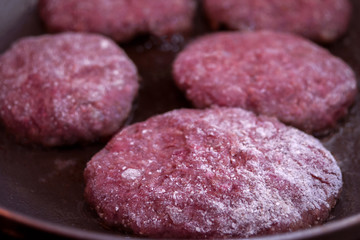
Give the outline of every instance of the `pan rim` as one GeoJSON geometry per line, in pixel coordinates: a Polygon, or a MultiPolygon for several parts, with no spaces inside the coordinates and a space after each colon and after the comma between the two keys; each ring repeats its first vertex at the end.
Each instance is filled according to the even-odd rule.
{"type": "MultiPolygon", "coordinates": [[[[17,224],[45,233],[60,237],[63,237],[73,239],[106,240],[133,239],[155,239],[153,238],[147,238],[134,236],[106,233],[96,232],[98,231],[85,230],[74,227],[62,225],[61,224],[48,221],[21,213],[15,210],[11,210],[0,205],[0,216],[17,224]]],[[[355,227],[360,225],[360,213],[338,220],[331,221],[327,223],[302,230],[265,236],[255,237],[250,239],[257,240],[283,240],[287,239],[291,240],[310,239],[317,237],[321,237],[355,227]]],[[[236,239],[242,239],[241,237],[236,239]]]]}

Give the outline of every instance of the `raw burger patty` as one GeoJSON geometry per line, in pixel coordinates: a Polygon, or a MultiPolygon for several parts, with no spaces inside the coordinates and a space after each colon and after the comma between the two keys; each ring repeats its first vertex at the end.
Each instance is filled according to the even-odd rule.
{"type": "Polygon", "coordinates": [[[340,59],[332,55],[326,50],[306,40],[291,34],[279,33],[267,31],[241,33],[220,33],[204,36],[190,44],[177,58],[174,64],[173,71],[176,83],[186,94],[196,107],[202,108],[214,105],[236,107],[241,107],[259,113],[276,117],[285,123],[290,124],[308,132],[321,131],[335,125],[337,120],[346,114],[348,108],[353,101],[356,93],[356,81],[353,71],[340,59]]]}
{"type": "Polygon", "coordinates": [[[162,35],[185,31],[191,28],[196,3],[192,0],[95,0],[88,0],[84,1],[74,0],[39,0],[39,12],[49,31],[78,31],[95,32],[107,35],[118,41],[124,41],[129,40],[136,35],[144,33],[151,33],[157,35],[162,35]]]}
{"type": "Polygon", "coordinates": [[[343,34],[347,29],[351,13],[351,6],[348,0],[219,0],[203,0],[206,13],[213,28],[217,29],[223,25],[230,29],[241,30],[247,30],[270,29],[280,31],[293,32],[318,41],[325,42],[333,41],[343,34]]]}
{"type": "Polygon", "coordinates": [[[342,185],[341,172],[332,155],[313,137],[293,128],[285,126],[274,118],[258,117],[253,113],[237,108],[216,108],[205,110],[176,110],[127,127],[115,136],[106,147],[94,156],[85,169],[86,190],[84,194],[91,205],[108,226],[129,230],[138,235],[154,237],[190,237],[195,238],[214,237],[245,237],[297,230],[321,223],[328,217],[330,209],[334,206],[342,185]]]}
{"type": "Polygon", "coordinates": [[[136,67],[122,50],[110,40],[101,36],[89,34],[66,33],[68,34],[51,35],[25,38],[17,42],[6,52],[0,58],[0,116],[7,129],[22,142],[39,144],[51,146],[93,141],[100,137],[106,137],[117,132],[131,109],[132,101],[136,94],[138,87],[138,79],[136,67]]]}

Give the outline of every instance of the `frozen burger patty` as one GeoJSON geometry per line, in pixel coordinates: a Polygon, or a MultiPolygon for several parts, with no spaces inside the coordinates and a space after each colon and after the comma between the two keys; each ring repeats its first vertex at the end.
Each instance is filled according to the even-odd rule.
{"type": "Polygon", "coordinates": [[[244,108],[258,113],[277,117],[281,121],[299,128],[308,132],[322,131],[336,125],[337,120],[347,114],[348,108],[353,102],[357,91],[356,86],[356,79],[353,71],[347,64],[324,49],[303,38],[289,34],[266,31],[243,33],[236,32],[228,33],[222,32],[201,37],[189,45],[178,56],[173,66],[174,79],[178,86],[185,92],[187,97],[197,107],[202,108],[214,105],[244,108]]]}
{"type": "Polygon", "coordinates": [[[173,34],[171,33],[186,31],[190,29],[192,25],[192,20],[196,5],[194,0],[96,0],[88,0],[84,1],[74,0],[40,0],[38,5],[41,16],[49,30],[54,32],[63,31],[77,31],[94,32],[104,34],[112,38],[117,41],[127,41],[139,34],[148,33],[158,35],[173,34]]]}
{"type": "Polygon", "coordinates": [[[342,185],[342,179],[340,169],[332,156],[317,139],[292,127],[287,127],[275,119],[262,116],[258,117],[253,113],[237,108],[217,108],[205,110],[176,110],[127,127],[117,134],[106,146],[89,161],[84,173],[86,182],[85,197],[106,224],[119,229],[125,229],[138,235],[153,237],[200,238],[245,237],[291,231],[309,227],[325,221],[335,203],[342,185]]]}
{"type": "Polygon", "coordinates": [[[67,33],[56,35],[48,35],[21,39],[0,57],[0,116],[5,127],[21,142],[55,146],[80,142],[90,142],[103,137],[109,136],[117,132],[128,115],[138,88],[138,77],[136,68],[129,58],[117,45],[107,38],[91,34],[67,33]]]}
{"type": "Polygon", "coordinates": [[[344,33],[347,29],[351,13],[351,3],[347,0],[203,0],[205,10],[212,27],[216,29],[222,26],[236,30],[246,30],[244,31],[254,30],[267,29],[297,33],[311,39],[322,42],[327,42],[334,41],[344,33]]]}

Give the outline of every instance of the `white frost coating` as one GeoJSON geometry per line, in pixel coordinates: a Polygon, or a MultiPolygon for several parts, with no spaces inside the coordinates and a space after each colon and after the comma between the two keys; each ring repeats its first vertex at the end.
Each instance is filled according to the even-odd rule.
{"type": "Polygon", "coordinates": [[[110,45],[109,41],[105,40],[102,40],[100,43],[100,47],[103,49],[108,48],[110,45]]]}
{"type": "MultiPolygon", "coordinates": [[[[215,236],[235,236],[248,237],[272,231],[294,230],[307,227],[318,222],[322,222],[334,204],[342,186],[341,173],[334,158],[315,138],[295,129],[287,127],[273,119],[262,117],[258,118],[252,113],[239,109],[216,108],[207,110],[178,110],[152,118],[147,121],[128,128],[118,134],[110,144],[114,148],[107,148],[120,153],[121,158],[101,151],[98,157],[90,161],[86,171],[91,173],[99,163],[108,165],[111,170],[107,175],[111,174],[124,166],[129,167],[115,183],[121,190],[107,193],[113,200],[104,203],[103,209],[113,209],[120,203],[126,201],[125,205],[119,206],[125,220],[130,214],[135,220],[129,224],[134,224],[145,233],[149,229],[161,229],[164,233],[176,231],[168,226],[175,226],[194,234],[207,234],[215,232],[215,236]],[[132,193],[125,196],[132,196],[131,200],[123,199],[124,193],[132,193]],[[134,127],[139,134],[134,137],[134,127]],[[134,168],[145,170],[142,174],[134,168]],[[113,208],[108,208],[107,204],[113,204],[113,208]],[[139,154],[129,154],[135,151],[139,154]],[[153,161],[143,161],[149,158],[153,161]]],[[[88,181],[88,185],[101,183],[101,198],[109,182],[109,188],[113,190],[113,183],[101,174],[88,181]]],[[[120,217],[113,220],[120,222],[124,219],[120,217]]],[[[106,214],[113,217],[112,211],[106,214]]],[[[181,237],[175,232],[174,236],[181,237]]]]}
{"type": "Polygon", "coordinates": [[[128,180],[135,180],[141,176],[141,172],[140,171],[136,169],[129,168],[127,169],[120,175],[124,178],[128,180]]]}
{"type": "Polygon", "coordinates": [[[178,85],[186,94],[188,99],[197,107],[203,108],[213,106],[239,107],[253,111],[257,113],[276,117],[282,121],[307,131],[318,131],[332,126],[339,116],[335,114],[347,109],[356,92],[356,76],[349,66],[339,58],[333,56],[327,51],[308,41],[286,34],[281,34],[265,31],[259,31],[255,33],[218,33],[202,37],[195,41],[179,54],[174,63],[174,79],[178,85]]]}
{"type": "MultiPolygon", "coordinates": [[[[137,71],[135,66],[126,55],[115,43],[103,37],[91,34],[81,33],[63,33],[59,34],[25,38],[17,42],[6,52],[0,58],[0,108],[8,107],[10,111],[1,111],[2,118],[10,118],[6,121],[27,126],[29,133],[24,129],[20,133],[31,139],[33,135],[48,134],[51,141],[46,138],[38,141],[48,142],[52,145],[60,145],[64,141],[88,140],[116,131],[129,112],[132,100],[138,87],[137,78],[137,71]],[[56,129],[51,129],[52,125],[56,125],[56,129]],[[31,131],[35,128],[41,128],[36,131],[31,131]],[[37,119],[33,122],[27,119],[37,119]],[[63,134],[68,136],[53,136],[63,134]],[[45,117],[39,117],[39,111],[41,115],[45,117]],[[36,127],[32,125],[36,121],[36,127]]],[[[20,135],[19,139],[26,138],[20,135]]]]}

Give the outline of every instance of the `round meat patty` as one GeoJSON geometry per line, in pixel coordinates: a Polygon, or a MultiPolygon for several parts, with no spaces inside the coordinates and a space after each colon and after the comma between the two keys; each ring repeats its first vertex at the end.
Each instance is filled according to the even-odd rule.
{"type": "Polygon", "coordinates": [[[254,0],[203,0],[205,10],[213,28],[217,29],[223,25],[228,28],[236,30],[253,30],[268,29],[280,31],[293,32],[314,40],[324,42],[334,41],[346,31],[349,23],[351,12],[351,5],[348,0],[254,0]]]}
{"type": "Polygon", "coordinates": [[[80,31],[101,33],[110,37],[117,41],[125,41],[129,40],[138,34],[149,33],[156,35],[165,35],[179,32],[188,31],[192,25],[192,19],[195,11],[196,3],[192,0],[116,0],[88,0],[84,1],[74,0],[40,0],[38,5],[41,16],[49,30],[53,32],[66,31],[80,31]]]}
{"type": "Polygon", "coordinates": [[[177,84],[186,94],[196,107],[202,108],[214,105],[234,107],[241,107],[259,113],[276,117],[285,123],[290,124],[308,132],[318,132],[334,126],[339,118],[345,115],[356,94],[356,80],[352,69],[340,59],[332,55],[327,51],[309,41],[291,34],[279,33],[266,31],[244,33],[232,32],[207,35],[196,40],[180,53],[174,63],[173,70],[175,80],[177,84]]]}
{"type": "Polygon", "coordinates": [[[126,127],[109,142],[106,147],[94,156],[88,163],[84,173],[86,183],[85,196],[88,201],[107,225],[128,230],[138,235],[154,237],[198,238],[235,237],[245,237],[297,230],[321,223],[328,217],[330,210],[335,204],[342,185],[342,178],[340,169],[332,156],[317,139],[292,127],[287,127],[275,119],[262,116],[258,117],[253,113],[237,108],[215,108],[204,110],[177,110],[150,118],[146,121],[126,127]]]}
{"type": "Polygon", "coordinates": [[[138,88],[138,77],[136,67],[122,50],[110,40],[101,36],[90,34],[65,33],[64,34],[25,38],[17,42],[6,52],[0,58],[0,116],[7,129],[21,142],[40,144],[47,146],[52,146],[82,142],[90,142],[113,134],[117,132],[128,115],[138,88]]]}

